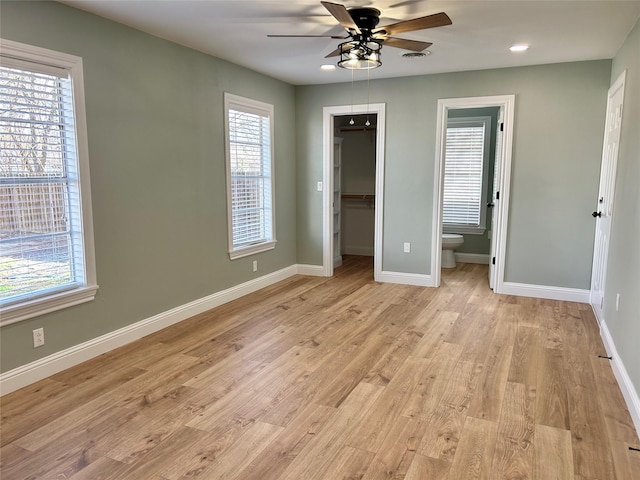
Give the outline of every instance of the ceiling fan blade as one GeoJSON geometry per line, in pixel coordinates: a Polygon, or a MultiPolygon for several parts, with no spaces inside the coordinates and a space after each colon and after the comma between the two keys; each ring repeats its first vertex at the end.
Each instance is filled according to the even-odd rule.
{"type": "Polygon", "coordinates": [[[344,5],[332,3],[331,2],[321,1],[322,4],[341,25],[347,30],[355,30],[359,35],[361,32],[360,30],[353,20],[353,19],[344,5]]]}
{"type": "Polygon", "coordinates": [[[293,34],[289,35],[285,34],[271,34],[266,37],[273,38],[320,38],[343,39],[351,38],[347,36],[327,35],[313,35],[293,34]]]}
{"type": "Polygon", "coordinates": [[[429,42],[416,41],[394,37],[386,37],[384,41],[383,45],[418,52],[422,51],[426,49],[433,44],[429,42]]]}
{"type": "Polygon", "coordinates": [[[339,47],[324,57],[327,58],[328,58],[340,56],[340,55],[342,52],[341,48],[339,47]]]}
{"type": "Polygon", "coordinates": [[[394,35],[400,33],[408,32],[425,29],[449,25],[453,23],[446,13],[442,12],[440,13],[434,14],[427,16],[400,22],[382,27],[375,30],[375,32],[384,30],[387,35],[394,35]]]}

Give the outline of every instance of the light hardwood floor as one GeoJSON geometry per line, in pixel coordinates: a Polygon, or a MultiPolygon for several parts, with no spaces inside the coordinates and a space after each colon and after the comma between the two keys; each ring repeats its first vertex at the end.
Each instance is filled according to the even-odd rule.
{"type": "Polygon", "coordinates": [[[487,288],[487,266],[464,264],[443,272],[443,286],[437,289],[374,283],[370,258],[348,257],[332,279],[298,276],[198,316],[1,398],[2,479],[101,480],[256,479],[260,480],[343,479],[437,480],[446,479],[640,480],[640,456],[638,439],[607,359],[593,314],[588,305],[496,295],[487,288]]]}

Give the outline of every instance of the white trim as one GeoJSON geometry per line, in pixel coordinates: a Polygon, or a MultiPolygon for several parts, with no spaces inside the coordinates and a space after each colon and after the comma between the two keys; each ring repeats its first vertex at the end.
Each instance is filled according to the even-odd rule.
{"type": "Polygon", "coordinates": [[[298,273],[306,267],[310,266],[293,265],[280,270],[249,281],[180,306],[117,330],[27,364],[4,373],[0,375],[0,394],[4,395],[85,361],[124,345],[206,311],[286,279],[298,273]]]}
{"type": "Polygon", "coordinates": [[[333,106],[323,108],[323,260],[324,276],[333,276],[333,214],[332,210],[333,184],[333,159],[334,117],[341,115],[359,115],[366,114],[377,115],[376,132],[376,177],[375,200],[374,251],[374,279],[381,282],[382,266],[384,183],[386,105],[382,103],[372,104],[333,106]]]}
{"type": "Polygon", "coordinates": [[[1,314],[2,319],[0,323],[3,327],[20,321],[42,315],[91,301],[95,298],[98,286],[94,286],[77,288],[69,291],[65,291],[57,294],[35,299],[17,304],[12,306],[2,307],[1,314]]]}
{"type": "Polygon", "coordinates": [[[483,264],[487,265],[489,264],[490,254],[460,253],[454,251],[454,255],[456,262],[465,263],[479,264],[483,264]]]}
{"type": "Polygon", "coordinates": [[[321,265],[313,265],[299,264],[296,266],[297,270],[297,274],[301,275],[312,276],[326,276],[324,267],[321,265]]]}
{"type": "Polygon", "coordinates": [[[90,169],[84,88],[83,65],[82,58],[77,56],[0,38],[0,51],[3,56],[61,68],[68,70],[72,85],[77,156],[78,184],[80,209],[83,264],[84,268],[84,281],[82,285],[70,291],[16,304],[15,306],[3,308],[0,322],[2,326],[94,300],[98,288],[96,272],[91,192],[90,169]]]}
{"type": "Polygon", "coordinates": [[[410,273],[398,272],[382,271],[379,277],[376,281],[383,282],[418,286],[429,287],[433,287],[434,285],[431,276],[427,275],[410,273]]]}
{"type": "Polygon", "coordinates": [[[227,219],[228,239],[228,251],[230,259],[233,260],[269,250],[274,249],[276,244],[275,191],[274,181],[275,173],[275,166],[274,153],[275,149],[274,114],[274,105],[226,92],[224,93],[225,162],[226,168],[227,219]],[[247,246],[243,245],[234,247],[233,238],[233,220],[231,182],[231,162],[229,116],[229,112],[231,108],[269,118],[269,151],[270,156],[269,161],[270,165],[269,178],[270,187],[269,224],[269,231],[265,240],[259,243],[247,246]]]}
{"type": "Polygon", "coordinates": [[[437,109],[436,142],[436,154],[435,158],[433,210],[432,226],[431,275],[435,287],[439,286],[441,279],[442,221],[442,189],[444,178],[443,166],[446,142],[446,126],[449,109],[500,107],[504,114],[503,146],[500,159],[501,164],[498,188],[500,199],[496,207],[498,220],[497,225],[492,225],[493,233],[496,237],[497,246],[495,272],[496,278],[494,293],[504,293],[504,275],[509,203],[515,104],[515,94],[494,96],[446,99],[439,99],[437,109]]]}
{"type": "MultiPolygon", "coordinates": [[[[470,235],[484,235],[486,232],[486,227],[478,227],[454,224],[443,224],[443,233],[459,234],[470,235]]],[[[482,210],[486,210],[486,208],[482,208],[482,210]]],[[[483,193],[486,195],[486,192],[483,193]]],[[[486,224],[486,218],[485,221],[486,224]]]]}
{"type": "Polygon", "coordinates": [[[343,253],[347,255],[368,256],[375,256],[374,247],[351,246],[345,246],[343,249],[343,253]]]}
{"type": "Polygon", "coordinates": [[[262,252],[274,249],[276,244],[276,240],[264,242],[257,244],[239,248],[228,252],[231,260],[248,256],[256,254],[262,252]]]}
{"type": "Polygon", "coordinates": [[[540,285],[526,284],[511,282],[503,282],[502,294],[513,295],[527,297],[566,301],[580,303],[589,303],[589,290],[561,287],[540,285]]]}
{"type": "Polygon", "coordinates": [[[640,432],[640,398],[637,392],[621,358],[618,353],[614,342],[606,323],[602,321],[600,324],[600,332],[602,340],[608,355],[612,357],[611,364],[614,375],[621,390],[635,427],[636,432],[640,432]]]}

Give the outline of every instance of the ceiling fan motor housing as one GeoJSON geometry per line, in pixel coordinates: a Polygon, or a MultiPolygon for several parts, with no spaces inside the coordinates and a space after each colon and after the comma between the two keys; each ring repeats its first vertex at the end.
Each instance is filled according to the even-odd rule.
{"type": "Polygon", "coordinates": [[[347,9],[354,22],[363,32],[371,32],[379,23],[381,11],[377,9],[368,7],[360,7],[356,8],[347,9]]]}

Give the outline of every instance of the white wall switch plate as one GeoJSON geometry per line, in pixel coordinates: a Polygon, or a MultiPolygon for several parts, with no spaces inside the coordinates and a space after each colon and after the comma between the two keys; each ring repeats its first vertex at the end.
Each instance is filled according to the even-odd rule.
{"type": "Polygon", "coordinates": [[[404,243],[404,247],[403,249],[404,253],[410,253],[411,251],[411,243],[407,242],[404,243]]]}
{"type": "Polygon", "coordinates": [[[317,191],[319,192],[323,191],[323,182],[319,181],[318,183],[317,181],[317,191]]]}

